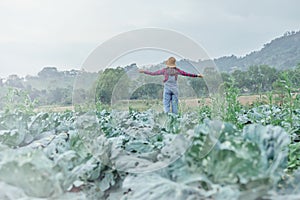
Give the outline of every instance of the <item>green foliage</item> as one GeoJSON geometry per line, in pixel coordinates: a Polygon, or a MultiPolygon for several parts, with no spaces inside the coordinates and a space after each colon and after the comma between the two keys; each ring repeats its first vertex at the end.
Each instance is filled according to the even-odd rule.
{"type": "Polygon", "coordinates": [[[25,91],[13,88],[9,88],[9,89],[4,99],[5,100],[4,111],[8,113],[8,112],[12,112],[13,113],[18,112],[33,113],[33,112],[35,106],[35,102],[31,100],[27,92],[25,92],[25,91]]]}
{"type": "Polygon", "coordinates": [[[194,78],[190,78],[190,80],[189,81],[192,88],[196,93],[197,97],[200,97],[207,96],[209,92],[208,91],[207,85],[206,84],[204,80],[205,79],[194,78]]]}
{"type": "Polygon", "coordinates": [[[110,104],[111,102],[112,93],[115,86],[121,77],[125,74],[125,70],[123,68],[119,67],[115,69],[110,68],[106,69],[103,73],[101,73],[97,81],[96,88],[96,101],[100,101],[102,103],[106,104],[110,104]]]}
{"type": "Polygon", "coordinates": [[[222,102],[223,110],[219,113],[222,121],[210,120],[215,117],[213,112],[214,102],[210,106],[200,100],[197,112],[183,112],[178,115],[160,113],[152,110],[140,112],[133,107],[127,111],[109,110],[101,102],[76,108],[74,112],[34,112],[33,102],[29,101],[28,94],[13,90],[8,93],[6,105],[0,115],[0,196],[5,195],[13,199],[23,198],[88,199],[169,199],[246,199],[270,198],[274,195],[298,194],[296,181],[289,178],[285,179],[281,177],[294,176],[298,180],[300,147],[298,142],[300,133],[300,98],[292,95],[292,84],[285,75],[281,76],[282,92],[286,96],[282,105],[276,105],[271,92],[268,97],[268,104],[251,107],[242,107],[237,99],[239,91],[235,86],[236,81],[228,77],[228,83],[225,88],[225,97],[222,102]],[[77,191],[76,197],[67,191],[77,191]]]}
{"type": "Polygon", "coordinates": [[[288,158],[294,161],[289,163],[289,167],[295,169],[298,164],[295,160],[299,153],[297,145],[290,144],[288,153],[289,135],[280,127],[258,125],[247,125],[241,130],[229,123],[205,119],[200,124],[196,113],[183,113],[179,116],[159,113],[153,111],[139,112],[133,109],[129,112],[101,110],[101,104],[98,109],[83,112],[41,113],[33,114],[25,113],[9,116],[1,113],[1,125],[5,125],[5,129],[1,126],[0,181],[11,184],[19,190],[26,192],[21,197],[29,197],[59,198],[71,199],[75,197],[66,197],[66,191],[78,188],[81,192],[77,195],[82,199],[105,199],[108,195],[113,197],[135,199],[143,198],[150,199],[159,199],[167,196],[179,199],[194,198],[203,198],[224,199],[224,194],[229,199],[238,199],[250,195],[256,198],[266,195],[278,182],[286,167],[288,158]],[[134,174],[139,170],[149,170],[154,163],[162,168],[157,171],[145,174],[134,174]],[[17,132],[22,133],[22,137],[6,140],[6,135],[17,136],[17,132]],[[187,152],[183,156],[177,151],[181,148],[188,148],[187,152]],[[22,116],[22,125],[17,121],[22,116]],[[171,164],[165,169],[166,162],[171,164]],[[254,194],[250,192],[254,190],[259,190],[254,194]]]}
{"type": "Polygon", "coordinates": [[[28,93],[28,94],[32,100],[36,101],[37,105],[47,106],[50,105],[70,105],[72,102],[72,97],[73,91],[76,95],[85,97],[89,94],[90,87],[98,75],[98,73],[83,72],[78,70],[63,71],[59,71],[54,67],[46,67],[38,73],[38,76],[31,76],[29,75],[24,78],[21,78],[16,75],[9,76],[5,82],[0,80],[0,100],[4,96],[2,92],[12,87],[18,90],[28,93]],[[80,84],[75,84],[78,78],[80,74],[80,84]]]}
{"type": "Polygon", "coordinates": [[[260,65],[262,66],[250,66],[248,70],[247,71],[235,70],[231,75],[232,77],[235,81],[235,87],[240,88],[243,93],[253,93],[257,94],[261,92],[264,92],[272,90],[272,85],[277,79],[278,75],[278,71],[274,68],[264,65],[260,65]]]}
{"type": "Polygon", "coordinates": [[[225,89],[226,107],[225,112],[223,116],[223,120],[237,124],[237,119],[238,113],[240,113],[242,107],[238,100],[239,90],[238,88],[234,87],[235,82],[233,81],[235,80],[230,80],[233,82],[231,83],[225,83],[225,89]]]}
{"type": "Polygon", "coordinates": [[[284,72],[280,74],[280,79],[276,82],[274,84],[276,88],[276,92],[280,93],[279,94],[280,101],[279,103],[283,108],[283,109],[287,110],[288,113],[287,118],[287,122],[291,124],[292,127],[293,125],[293,113],[295,106],[294,108],[294,103],[293,94],[292,96],[293,89],[292,84],[288,76],[288,72],[284,72]]]}
{"type": "MultiPolygon", "coordinates": [[[[293,139],[290,144],[289,161],[289,170],[296,170],[299,166],[299,144],[298,146],[300,131],[299,115],[300,103],[298,94],[294,95],[293,93],[295,90],[287,72],[282,72],[279,76],[279,80],[272,85],[276,90],[268,93],[264,102],[254,102],[252,106],[242,106],[237,99],[239,92],[236,86],[236,80],[229,79],[225,86],[225,98],[222,102],[219,97],[212,99],[212,106],[200,108],[199,117],[202,122],[210,112],[214,112],[214,108],[220,108],[220,111],[217,116],[221,116],[222,120],[233,123],[240,129],[241,129],[248,124],[256,124],[280,126],[284,128],[289,133],[293,139]]],[[[208,117],[212,118],[213,116],[208,117]]]]}
{"type": "Polygon", "coordinates": [[[299,141],[291,144],[290,143],[289,150],[290,148],[289,159],[289,163],[288,167],[290,170],[294,170],[298,168],[300,165],[300,145],[299,141]]]}
{"type": "Polygon", "coordinates": [[[256,190],[260,190],[256,197],[258,197],[264,194],[278,182],[287,164],[288,145],[290,141],[288,134],[282,129],[278,127],[257,125],[245,126],[241,133],[233,125],[216,121],[207,121],[203,124],[198,126],[196,130],[196,136],[187,158],[192,168],[200,171],[200,174],[205,174],[214,183],[231,185],[239,182],[239,191],[256,190]],[[214,147],[210,149],[213,143],[214,147]]]}
{"type": "Polygon", "coordinates": [[[212,117],[211,108],[207,105],[200,105],[198,108],[198,112],[197,110],[199,117],[199,123],[201,123],[206,119],[211,119],[212,117]]]}
{"type": "Polygon", "coordinates": [[[151,83],[142,86],[135,91],[133,93],[130,98],[131,99],[155,99],[160,98],[161,100],[163,91],[163,86],[161,84],[157,84],[151,83]]]}

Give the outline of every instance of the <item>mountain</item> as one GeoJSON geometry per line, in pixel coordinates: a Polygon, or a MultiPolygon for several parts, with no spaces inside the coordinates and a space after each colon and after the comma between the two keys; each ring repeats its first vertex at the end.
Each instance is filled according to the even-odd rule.
{"type": "MultiPolygon", "coordinates": [[[[273,67],[277,69],[282,70],[295,67],[300,63],[300,31],[297,32],[294,31],[285,33],[282,37],[277,38],[273,40],[269,43],[265,44],[261,50],[252,52],[243,57],[237,57],[233,55],[231,56],[226,56],[219,58],[213,60],[217,66],[220,71],[229,72],[235,69],[246,70],[249,66],[260,65],[267,65],[273,67]]],[[[194,64],[204,66],[209,61],[205,60],[201,61],[201,60],[194,64]]]]}

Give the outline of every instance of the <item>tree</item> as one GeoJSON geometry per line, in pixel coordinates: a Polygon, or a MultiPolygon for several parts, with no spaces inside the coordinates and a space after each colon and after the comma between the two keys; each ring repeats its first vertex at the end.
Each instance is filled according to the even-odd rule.
{"type": "Polygon", "coordinates": [[[115,69],[111,68],[105,69],[106,70],[102,73],[100,75],[97,81],[96,86],[96,101],[100,101],[101,103],[108,104],[111,102],[112,93],[116,84],[117,84],[119,80],[125,73],[124,69],[120,67],[119,67],[115,69]]]}
{"type": "Polygon", "coordinates": [[[295,88],[299,88],[300,86],[300,65],[299,63],[295,69],[286,70],[287,74],[287,75],[289,78],[293,87],[295,88]]]}
{"type": "Polygon", "coordinates": [[[42,69],[43,70],[39,72],[38,75],[40,77],[44,78],[55,77],[59,76],[59,73],[56,67],[46,67],[42,69]]]}
{"type": "Polygon", "coordinates": [[[156,84],[152,83],[151,84],[147,84],[142,86],[133,92],[133,93],[130,98],[131,99],[153,99],[162,98],[163,88],[164,87],[160,84],[156,84]]]}
{"type": "Polygon", "coordinates": [[[243,81],[245,85],[246,83],[245,87],[249,88],[249,89],[252,93],[256,93],[269,91],[272,90],[272,84],[276,81],[278,77],[278,73],[277,70],[266,65],[263,65],[259,66],[253,66],[249,67],[249,68],[245,75],[245,79],[243,81]]]}
{"type": "Polygon", "coordinates": [[[278,77],[278,73],[276,69],[272,67],[270,67],[266,65],[263,65],[259,66],[259,67],[261,75],[262,73],[261,88],[263,92],[264,92],[272,90],[272,84],[276,81],[278,77]]]}
{"type": "Polygon", "coordinates": [[[191,78],[190,80],[190,84],[192,88],[196,93],[197,97],[203,96],[207,96],[209,92],[208,93],[208,89],[206,84],[204,80],[205,79],[195,78],[191,78]]]}
{"type": "Polygon", "coordinates": [[[24,88],[23,82],[22,78],[20,78],[16,75],[10,75],[7,80],[6,83],[7,86],[19,88],[24,88]]]}
{"type": "Polygon", "coordinates": [[[245,93],[249,92],[250,88],[249,79],[249,77],[247,77],[247,73],[246,71],[236,70],[231,74],[232,80],[234,80],[234,86],[240,88],[240,91],[245,93]]]}
{"type": "Polygon", "coordinates": [[[72,89],[70,88],[56,88],[51,90],[50,89],[48,96],[48,100],[50,104],[70,105],[72,104],[72,89]]]}

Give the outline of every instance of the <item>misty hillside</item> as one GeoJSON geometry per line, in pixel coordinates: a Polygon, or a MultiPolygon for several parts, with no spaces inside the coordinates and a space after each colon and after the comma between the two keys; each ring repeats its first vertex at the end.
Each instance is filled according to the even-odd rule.
{"type": "MultiPolygon", "coordinates": [[[[275,39],[270,42],[265,44],[261,50],[252,52],[243,57],[238,57],[234,55],[217,58],[213,60],[216,65],[221,72],[231,72],[238,69],[245,71],[251,66],[267,65],[275,68],[278,70],[290,69],[296,67],[300,62],[300,31],[298,32],[287,32],[281,37],[275,39]]],[[[180,68],[194,73],[203,72],[203,70],[208,67],[212,67],[213,63],[211,60],[205,60],[193,61],[185,59],[177,61],[177,66],[180,68]]],[[[164,67],[163,65],[159,64],[160,65],[153,66],[151,70],[155,70],[164,67]]]]}
{"type": "MultiPolygon", "coordinates": [[[[268,65],[277,69],[281,70],[291,68],[295,66],[300,63],[300,31],[296,32],[288,32],[284,34],[284,36],[277,38],[266,44],[264,46],[261,50],[252,52],[244,57],[239,58],[233,55],[219,58],[214,60],[220,71],[224,71],[229,72],[236,68],[243,70],[246,70],[249,66],[258,65],[268,65]]],[[[205,61],[200,61],[200,63],[205,64],[205,61]]]]}
{"type": "MultiPolygon", "coordinates": [[[[300,64],[300,31],[297,32],[293,31],[291,32],[287,32],[281,37],[274,39],[270,42],[265,44],[261,50],[252,52],[243,57],[238,57],[234,55],[217,58],[213,60],[216,65],[221,72],[231,72],[238,69],[245,71],[251,66],[267,65],[275,68],[279,70],[291,69],[300,64]]],[[[185,59],[177,61],[177,66],[180,68],[192,73],[196,73],[201,72],[206,68],[212,67],[213,63],[211,60],[205,60],[193,61],[185,59]]],[[[152,71],[160,69],[166,66],[162,63],[157,65],[153,65],[150,67],[152,71]]]]}

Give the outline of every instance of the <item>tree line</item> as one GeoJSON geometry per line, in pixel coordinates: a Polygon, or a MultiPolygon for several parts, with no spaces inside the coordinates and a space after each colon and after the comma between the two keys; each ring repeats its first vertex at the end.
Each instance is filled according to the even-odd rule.
{"type": "MultiPolygon", "coordinates": [[[[255,94],[260,94],[272,91],[276,93],[283,89],[284,85],[288,83],[295,93],[298,91],[300,86],[300,63],[294,69],[278,70],[276,68],[265,65],[255,66],[251,66],[245,71],[237,69],[230,73],[222,72],[221,75],[224,83],[224,87],[228,87],[229,85],[238,89],[240,94],[250,95],[255,94]]],[[[113,91],[115,86],[120,79],[122,77],[126,76],[126,69],[119,67],[115,69],[106,69],[100,74],[96,85],[96,100],[106,104],[110,104],[113,91]]],[[[158,81],[157,84],[153,83],[143,85],[131,93],[130,99],[161,99],[163,90],[162,84],[158,81]]],[[[204,79],[199,79],[184,77],[180,77],[180,79],[186,79],[189,85],[196,93],[197,97],[205,97],[209,95],[209,92],[204,79]]],[[[210,73],[217,73],[216,71],[212,71],[209,68],[204,70],[204,75],[209,76],[210,73]]],[[[127,79],[130,83],[130,78],[127,79]]],[[[158,80],[161,80],[161,76],[158,80]]]]}
{"type": "MultiPolygon", "coordinates": [[[[91,93],[95,93],[94,97],[95,101],[99,101],[104,104],[110,104],[112,99],[113,92],[116,92],[118,96],[124,96],[125,99],[139,100],[140,99],[162,99],[163,91],[162,76],[142,76],[138,75],[138,70],[137,65],[133,64],[126,67],[108,68],[98,73],[85,73],[86,79],[92,79],[93,77],[97,80],[92,87],[93,91],[87,91],[80,87],[77,94],[83,98],[87,98],[91,93]],[[136,84],[137,81],[146,83],[141,85],[136,84]],[[120,83],[121,79],[121,86],[116,84],[120,83]]],[[[5,91],[10,87],[16,88],[27,92],[31,99],[37,101],[39,105],[72,105],[72,95],[74,91],[73,84],[78,71],[60,72],[53,68],[46,68],[39,73],[37,77],[26,77],[25,80],[15,75],[10,76],[6,81],[0,80],[0,98],[4,99],[5,91]]],[[[237,69],[229,73],[223,71],[221,74],[225,87],[230,86],[238,89],[240,94],[248,95],[265,93],[270,91],[279,92],[287,85],[295,92],[299,92],[300,82],[300,63],[295,68],[291,69],[280,70],[266,65],[255,66],[251,66],[246,70],[241,70],[237,69]]],[[[201,79],[185,77],[179,77],[179,83],[181,90],[185,97],[207,97],[209,93],[205,79],[201,79]]],[[[203,71],[204,75],[208,77],[217,72],[208,68],[203,71]]]]}
{"type": "MultiPolygon", "coordinates": [[[[96,79],[98,77],[98,73],[82,72],[78,70],[59,71],[54,67],[45,67],[36,76],[32,76],[28,75],[25,77],[20,77],[16,75],[10,75],[5,79],[0,77],[0,106],[2,105],[1,103],[5,101],[10,89],[14,89],[20,91],[26,92],[31,100],[36,102],[36,106],[53,105],[58,105],[65,106],[72,105],[72,97],[74,90],[74,82],[79,73],[84,74],[86,80],[92,79],[96,79]]],[[[82,88],[77,88],[77,93],[83,96],[89,91],[84,90],[84,86],[80,87],[82,88]]]]}

